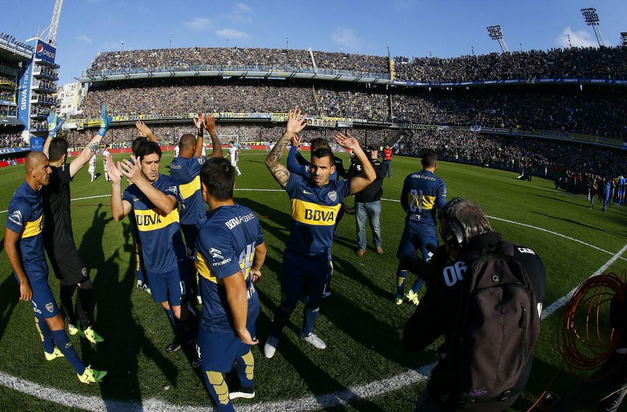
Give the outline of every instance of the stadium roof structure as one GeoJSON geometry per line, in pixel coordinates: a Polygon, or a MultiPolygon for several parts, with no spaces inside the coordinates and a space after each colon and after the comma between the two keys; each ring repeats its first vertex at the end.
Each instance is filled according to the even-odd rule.
{"type": "Polygon", "coordinates": [[[13,62],[18,63],[16,62],[26,61],[32,59],[33,52],[22,46],[21,46],[0,37],[0,61],[13,62]]]}

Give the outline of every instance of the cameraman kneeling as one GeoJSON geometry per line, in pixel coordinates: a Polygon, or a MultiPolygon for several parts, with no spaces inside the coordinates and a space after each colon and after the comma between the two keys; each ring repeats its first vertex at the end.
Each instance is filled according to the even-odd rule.
{"type": "Polygon", "coordinates": [[[455,197],[440,211],[440,234],[445,244],[439,248],[432,246],[433,256],[426,265],[420,258],[405,257],[400,264],[425,279],[428,286],[427,292],[405,327],[403,337],[405,348],[410,351],[421,352],[443,334],[446,341],[437,349],[441,359],[433,370],[426,389],[418,399],[416,411],[502,411],[513,404],[525,387],[531,371],[532,349],[539,333],[540,314],[546,286],[544,264],[532,249],[518,246],[502,240],[501,234],[493,231],[484,212],[477,204],[455,197]]]}

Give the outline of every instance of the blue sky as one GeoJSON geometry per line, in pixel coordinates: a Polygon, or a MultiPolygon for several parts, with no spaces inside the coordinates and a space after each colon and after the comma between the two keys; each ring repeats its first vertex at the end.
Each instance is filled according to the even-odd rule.
{"type": "MultiPolygon", "coordinates": [[[[241,2],[187,0],[65,0],[57,37],[57,61],[61,66],[59,84],[71,82],[90,64],[97,52],[122,49],[163,48],[172,47],[213,46],[266,47],[285,47],[287,37],[291,48],[312,48],[316,50],[349,52],[385,55],[389,45],[392,55],[449,57],[470,54],[472,46],[477,54],[499,51],[497,42],[489,39],[486,26],[500,23],[510,49],[547,49],[567,45],[565,33],[570,33],[573,45],[597,44],[592,31],[584,22],[580,12],[581,7],[596,7],[601,20],[601,29],[607,42],[614,45],[619,44],[619,31],[627,31],[627,0],[536,0],[512,1],[456,0],[318,1],[259,1],[245,0],[241,2]]],[[[55,0],[1,0],[0,31],[25,40],[49,25],[55,0]]]]}

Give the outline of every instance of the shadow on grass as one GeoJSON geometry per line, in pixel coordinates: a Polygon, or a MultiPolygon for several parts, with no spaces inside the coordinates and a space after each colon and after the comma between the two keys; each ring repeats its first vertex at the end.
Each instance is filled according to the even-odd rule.
{"type": "Polygon", "coordinates": [[[12,272],[2,283],[0,286],[0,342],[8,325],[9,320],[19,300],[19,295],[20,295],[18,283],[12,272]]]}
{"type": "MultiPolygon", "coordinates": [[[[86,340],[82,340],[82,356],[87,364],[93,364],[96,369],[108,370],[108,374],[100,385],[101,395],[107,404],[107,409],[115,409],[120,405],[115,400],[134,402],[132,410],[142,410],[142,389],[138,359],[141,353],[155,363],[160,369],[168,382],[174,386],[177,382],[178,369],[147,337],[143,326],[135,320],[133,312],[132,294],[136,289],[134,248],[130,235],[130,225],[124,222],[124,250],[130,256],[127,273],[120,273],[119,263],[120,251],[119,247],[110,257],[105,258],[102,246],[105,225],[112,220],[98,208],[95,213],[92,224],[85,234],[81,243],[80,251],[88,268],[95,268],[98,272],[93,276],[94,292],[94,300],[98,307],[96,322],[100,334],[105,338],[104,342],[92,347],[86,340]]],[[[160,311],[155,305],[155,312],[160,311]]]]}

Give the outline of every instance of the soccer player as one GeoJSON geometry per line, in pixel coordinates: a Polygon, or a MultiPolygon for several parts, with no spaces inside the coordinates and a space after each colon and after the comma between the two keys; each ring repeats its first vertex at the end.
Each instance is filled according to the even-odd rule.
{"type": "MultiPolygon", "coordinates": [[[[94,344],[105,341],[90,325],[89,317],[93,285],[86,268],[78,252],[73,236],[70,203],[70,183],[74,177],[96,153],[99,144],[110,126],[111,118],[107,116],[106,106],[102,105],[100,129],[89,143],[71,163],[66,164],[68,143],[64,138],[55,138],[56,132],[52,131],[47,138],[42,151],[49,157],[51,172],[49,183],[41,189],[45,219],[44,242],[46,251],[54,272],[60,283],[60,298],[68,323],[68,331],[71,335],[80,334],[94,344]],[[76,302],[79,324],[73,306],[73,294],[78,286],[76,302]]],[[[56,113],[48,117],[49,128],[57,122],[56,113]]]]}
{"type": "Polygon", "coordinates": [[[227,156],[229,156],[231,160],[231,164],[237,172],[237,176],[241,176],[241,172],[239,169],[237,165],[237,163],[239,159],[239,151],[238,146],[237,148],[232,140],[229,144],[228,152],[227,156]]]}
{"type": "Polygon", "coordinates": [[[275,179],[288,193],[292,206],[292,226],[283,257],[283,267],[281,279],[281,303],[275,312],[271,333],[264,346],[264,353],[267,358],[273,357],[282,331],[303,292],[309,298],[304,310],[304,319],[300,337],[320,350],[326,348],[326,343],[312,332],[315,320],[317,319],[324,289],[332,270],[331,253],[335,221],[343,200],[347,196],[362,190],[375,180],[376,173],[356,139],[347,134],[336,134],[335,141],[346,149],[353,150],[363,166],[363,176],[357,176],[350,180],[329,180],[330,175],[335,171],[332,152],[327,149],[320,149],[313,152],[309,168],[310,178],[306,179],[296,174],[290,173],[288,169],[280,163],[281,154],[290,140],[306,126],[306,115],[301,114],[300,109],[290,110],[285,133],[266,158],[266,164],[275,179]]]}
{"type": "MultiPolygon", "coordinates": [[[[446,187],[442,179],[434,175],[437,165],[437,154],[432,150],[426,150],[423,154],[421,162],[424,170],[408,175],[405,179],[401,195],[401,204],[406,213],[405,226],[399,245],[396,258],[401,259],[415,250],[419,249],[425,262],[429,259],[429,252],[426,247],[429,243],[437,246],[438,240],[436,229],[436,221],[437,211],[446,204],[446,187]]],[[[400,264],[397,273],[396,305],[400,305],[403,301],[403,295],[407,274],[407,270],[401,270],[400,264]]],[[[419,277],[404,297],[411,302],[418,306],[419,301],[417,292],[425,282],[419,277]]]]}
{"type": "MultiPolygon", "coordinates": [[[[184,134],[180,139],[179,146],[179,156],[174,158],[170,166],[171,176],[178,182],[181,200],[180,215],[180,224],[186,244],[191,273],[195,273],[194,263],[195,259],[195,245],[198,234],[198,228],[206,213],[206,206],[202,199],[200,177],[201,168],[208,158],[215,157],[222,157],[222,149],[217,135],[213,116],[209,112],[205,117],[201,111],[198,118],[193,120],[197,130],[197,138],[191,134],[184,134]],[[203,132],[204,128],[208,131],[212,139],[213,153],[208,157],[201,156],[203,145],[203,132]]],[[[196,286],[196,292],[200,303],[201,301],[201,294],[196,286]]],[[[195,276],[191,280],[195,281],[195,276]]]]}
{"type": "MultiPolygon", "coordinates": [[[[297,174],[307,180],[311,176],[309,168],[311,163],[304,158],[298,149],[301,147],[301,136],[295,135],[291,141],[291,147],[288,153],[287,164],[287,168],[290,173],[297,174]]],[[[334,170],[329,177],[329,180],[337,180],[340,178],[348,179],[348,172],[344,167],[342,159],[332,154],[334,170]]],[[[331,151],[329,144],[324,138],[316,138],[311,140],[311,151],[312,155],[317,149],[326,149],[331,151]]],[[[345,213],[346,206],[343,204],[335,218],[335,224],[333,234],[334,237],[338,237],[337,228],[345,213]]],[[[322,297],[327,298],[331,293],[331,277],[330,275],[322,297]]]]}
{"type": "Polygon", "coordinates": [[[51,171],[47,157],[41,152],[33,152],[28,153],[25,161],[26,173],[25,181],[14,193],[9,206],[5,232],[4,248],[19,284],[20,300],[31,301],[35,316],[35,324],[42,340],[46,360],[50,361],[59,357],[66,357],[76,372],[82,383],[101,382],[107,371],[99,371],[83,364],[64,330],[64,321],[60,314],[48,283],[48,270],[43,247],[43,233],[44,225],[42,201],[39,189],[49,183],[51,171]]]}
{"type": "Polygon", "coordinates": [[[96,163],[96,154],[94,153],[90,159],[89,162],[88,171],[91,177],[91,181],[89,182],[93,182],[95,180],[96,176],[95,177],[96,163]]]}
{"type": "Polygon", "coordinates": [[[255,325],[259,312],[259,301],[254,285],[261,277],[260,270],[267,254],[260,222],[251,210],[234,202],[233,193],[235,182],[235,168],[225,158],[212,158],[205,163],[200,173],[202,184],[202,198],[209,206],[210,211],[201,225],[196,247],[202,294],[203,306],[197,337],[197,348],[208,390],[221,411],[234,411],[229,399],[254,397],[254,360],[250,347],[257,344],[255,325]],[[240,387],[230,393],[222,375],[232,370],[234,364],[240,381],[240,387]]]}
{"type": "Polygon", "coordinates": [[[159,302],[166,312],[178,335],[176,340],[165,348],[166,352],[174,352],[180,350],[181,346],[193,343],[193,335],[191,331],[195,328],[195,316],[187,307],[187,279],[188,271],[185,261],[185,249],[179,227],[179,214],[176,208],[179,198],[178,185],[173,178],[159,173],[159,165],[162,153],[158,144],[151,141],[145,141],[140,143],[131,160],[124,160],[115,165],[111,157],[107,156],[107,168],[112,180],[112,188],[111,205],[113,218],[118,222],[132,212],[135,217],[140,238],[146,272],[154,302],[159,302]],[[124,174],[132,183],[121,195],[121,179],[124,174]]]}
{"type": "Polygon", "coordinates": [[[103,166],[104,170],[105,178],[107,182],[110,181],[109,177],[106,162],[106,158],[111,155],[110,154],[109,149],[109,145],[106,145],[104,151],[102,152],[103,158],[103,166]]]}

